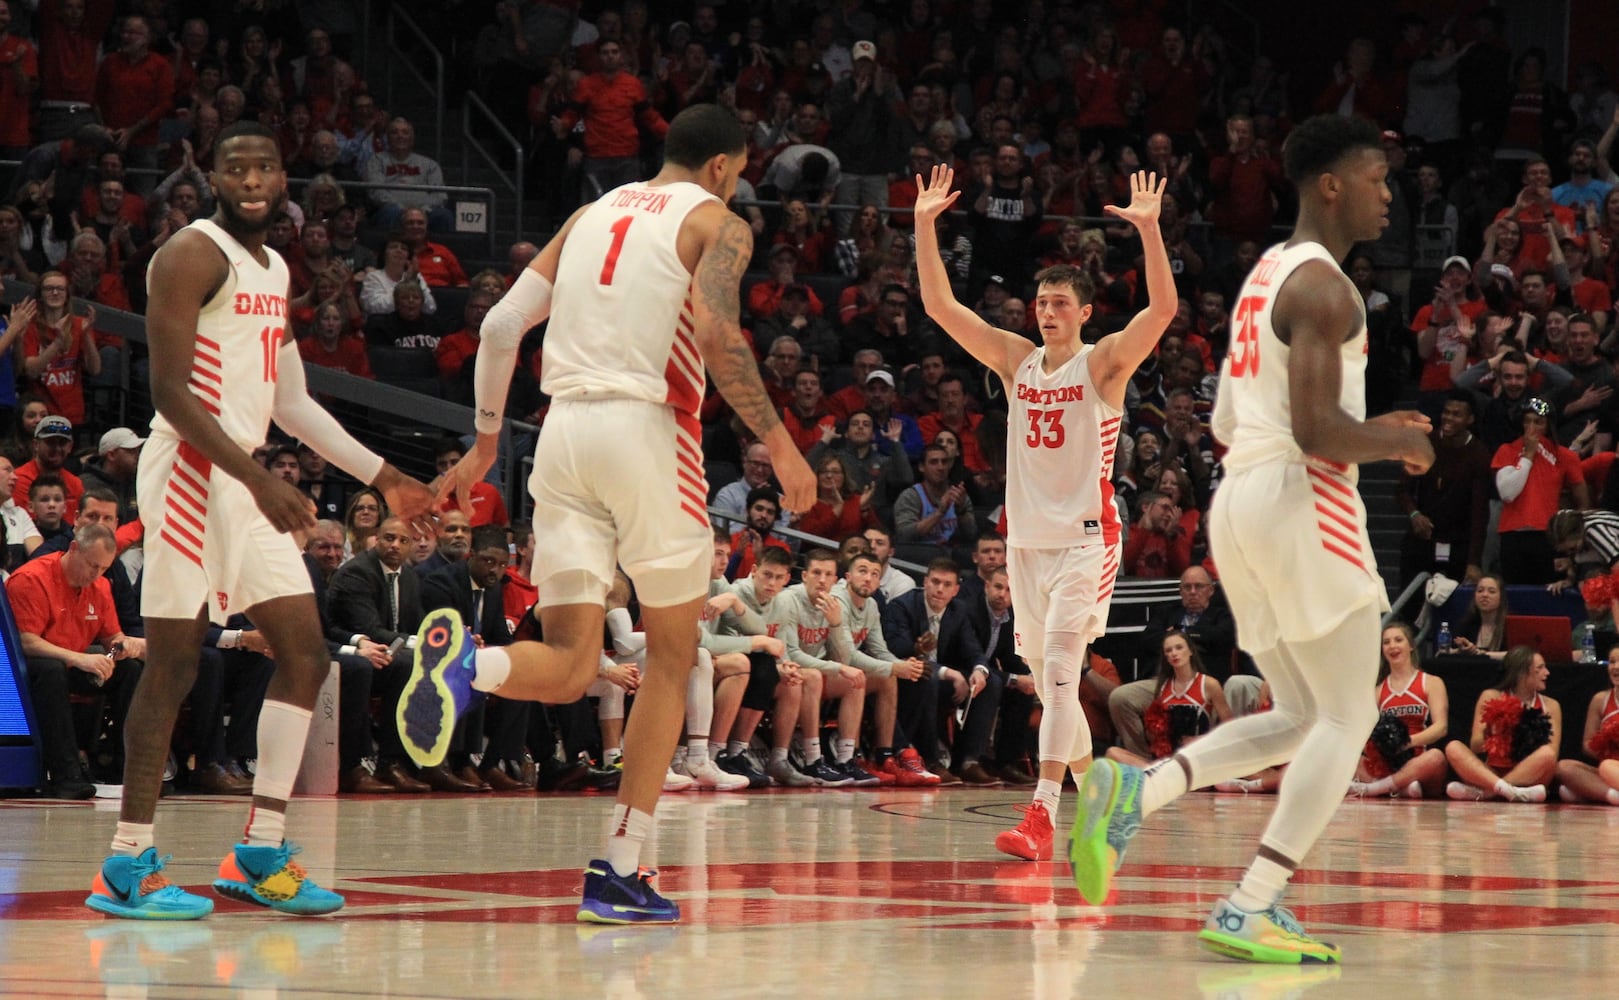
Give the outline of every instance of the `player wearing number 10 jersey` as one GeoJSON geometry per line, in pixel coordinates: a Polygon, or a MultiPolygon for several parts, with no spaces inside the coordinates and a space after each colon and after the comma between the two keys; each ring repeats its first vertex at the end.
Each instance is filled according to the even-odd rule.
{"type": "Polygon", "coordinates": [[[680,908],[657,892],[638,862],[684,715],[687,677],[697,657],[697,625],[707,596],[712,554],[698,416],[707,365],[726,400],[768,448],[789,509],[803,511],[813,502],[814,477],[770,402],[739,326],[739,282],[753,251],[751,231],[727,206],[746,161],[744,134],[734,115],[715,105],[694,105],[674,118],[665,139],[665,164],[653,180],[617,187],[574,214],[485,319],[475,372],[478,443],[445,478],[441,491],[465,494],[492,466],[518,343],[527,330],[549,316],[542,385],[553,401],[538,443],[531,480],[540,614],[545,641],[474,651],[454,612],[427,615],[399,721],[406,749],[422,764],[442,759],[455,718],[476,690],[549,703],[576,701],[595,678],[605,614],[603,600],[620,564],[636,586],[647,637],[647,660],[634,711],[624,732],[625,766],[604,857],[588,864],[578,920],[610,923],[675,922],[680,908]]]}
{"type": "Polygon", "coordinates": [[[1146,171],[1131,177],[1132,199],[1127,208],[1108,207],[1107,212],[1136,225],[1142,242],[1150,304],[1123,330],[1087,347],[1080,331],[1091,315],[1094,287],[1079,269],[1053,266],[1037,275],[1036,316],[1045,346],[987,324],[953,298],[932,221],[954,201],[952,169],[936,166],[926,182],[919,176],[916,206],[917,266],[927,314],[972,355],[1002,378],[1009,401],[1007,479],[1008,566],[1014,604],[1016,648],[1029,664],[1044,708],[1039,735],[1039,783],[1022,823],[997,837],[998,850],[1031,861],[1052,857],[1055,819],[1065,769],[1082,778],[1091,757],[1091,736],[1078,696],[1087,644],[1104,634],[1119,560],[1120,519],[1114,505],[1111,476],[1128,379],[1153,350],[1175,312],[1177,299],[1168,258],[1157,222],[1164,182],[1146,171]]]}
{"type": "Polygon", "coordinates": [[[1070,853],[1078,886],[1088,902],[1102,902],[1127,844],[1145,817],[1187,791],[1291,761],[1257,857],[1232,894],[1216,904],[1199,937],[1207,947],[1231,958],[1270,963],[1336,963],[1340,950],[1307,934],[1280,901],[1289,879],[1340,803],[1378,713],[1365,691],[1375,683],[1381,612],[1388,607],[1367,535],[1365,512],[1356,488],[1356,464],[1394,458],[1419,474],[1433,461],[1427,418],[1403,412],[1364,420],[1367,334],[1362,298],[1338,265],[1356,242],[1375,239],[1387,224],[1388,168],[1376,125],[1326,114],[1307,120],[1289,135],[1284,151],[1286,175],[1299,188],[1300,214],[1292,239],[1264,253],[1238,293],[1233,344],[1223,367],[1212,430],[1227,446],[1226,475],[1210,509],[1210,543],[1242,642],[1272,686],[1274,710],[1226,723],[1146,771],[1104,760],[1087,775],[1070,853]]]}

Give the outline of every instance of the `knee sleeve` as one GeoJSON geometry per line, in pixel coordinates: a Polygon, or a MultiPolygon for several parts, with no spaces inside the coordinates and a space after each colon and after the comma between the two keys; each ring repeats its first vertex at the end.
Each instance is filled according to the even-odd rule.
{"type": "Polygon", "coordinates": [[[769,711],[774,702],[776,688],[779,682],[779,673],[775,657],[767,653],[754,652],[748,654],[749,670],[748,682],[742,698],[742,706],[747,709],[758,711],[769,711]]]}
{"type": "Polygon", "coordinates": [[[686,712],[686,724],[688,734],[708,732],[713,717],[714,673],[712,657],[708,650],[698,648],[696,662],[688,677],[686,712]]]}
{"type": "Polygon", "coordinates": [[[1090,728],[1079,702],[1079,688],[1085,644],[1077,633],[1051,632],[1047,635],[1042,677],[1037,676],[1044,708],[1040,734],[1040,760],[1066,763],[1082,759],[1092,754],[1090,728]]]}
{"type": "Polygon", "coordinates": [[[623,689],[604,678],[598,678],[586,691],[586,697],[598,697],[597,720],[611,720],[625,718],[625,694],[623,689]]]}

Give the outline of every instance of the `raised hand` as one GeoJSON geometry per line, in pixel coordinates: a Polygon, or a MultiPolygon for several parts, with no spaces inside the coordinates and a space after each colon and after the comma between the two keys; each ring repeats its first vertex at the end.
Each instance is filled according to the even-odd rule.
{"type": "Polygon", "coordinates": [[[949,165],[935,164],[929,177],[925,179],[919,174],[914,176],[919,191],[913,211],[919,229],[924,225],[931,227],[938,216],[948,209],[959,197],[960,192],[952,190],[954,171],[949,165]]]}
{"type": "Polygon", "coordinates": [[[1104,212],[1131,224],[1143,232],[1156,225],[1161,208],[1162,195],[1168,183],[1152,171],[1138,171],[1131,175],[1131,188],[1132,196],[1130,204],[1122,209],[1113,205],[1104,206],[1104,212]]]}

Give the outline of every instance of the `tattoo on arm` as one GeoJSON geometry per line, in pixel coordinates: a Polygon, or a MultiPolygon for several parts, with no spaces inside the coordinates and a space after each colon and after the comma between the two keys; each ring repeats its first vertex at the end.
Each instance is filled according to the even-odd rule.
{"type": "Polygon", "coordinates": [[[759,376],[757,362],[740,329],[740,279],[752,255],[752,231],[738,216],[728,213],[699,263],[694,283],[696,313],[712,324],[704,359],[721,394],[753,432],[762,437],[781,422],[759,376]]]}

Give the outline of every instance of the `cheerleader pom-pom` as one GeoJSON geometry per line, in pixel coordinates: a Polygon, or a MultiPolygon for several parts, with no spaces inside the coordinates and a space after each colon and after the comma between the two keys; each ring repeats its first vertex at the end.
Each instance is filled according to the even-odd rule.
{"type": "Polygon", "coordinates": [[[1186,742],[1209,731],[1208,715],[1195,706],[1187,705],[1176,705],[1169,708],[1168,735],[1171,747],[1178,749],[1186,742]]]}
{"type": "Polygon", "coordinates": [[[1391,774],[1396,771],[1411,759],[1412,753],[1409,730],[1399,718],[1385,711],[1380,717],[1371,735],[1371,742],[1377,752],[1377,756],[1388,769],[1387,773],[1391,774]]]}
{"type": "Polygon", "coordinates": [[[1541,709],[1530,707],[1523,710],[1517,724],[1512,731],[1512,758],[1514,762],[1521,761],[1530,754],[1549,743],[1552,735],[1552,724],[1549,716],[1541,709]]]}
{"type": "Polygon", "coordinates": [[[1601,575],[1588,578],[1580,584],[1581,594],[1588,609],[1606,609],[1619,592],[1619,583],[1611,575],[1601,575]]]}
{"type": "Polygon", "coordinates": [[[1513,755],[1514,735],[1524,710],[1521,700],[1512,694],[1502,694],[1493,698],[1485,707],[1482,719],[1487,734],[1484,743],[1487,763],[1493,767],[1510,767],[1516,760],[1513,755]]]}
{"type": "Polygon", "coordinates": [[[1598,762],[1619,758],[1619,714],[1608,719],[1593,736],[1589,747],[1593,756],[1598,762]]]}
{"type": "Polygon", "coordinates": [[[1154,760],[1169,757],[1173,751],[1170,735],[1170,722],[1168,713],[1163,706],[1155,701],[1145,712],[1143,717],[1145,734],[1154,760]]]}

